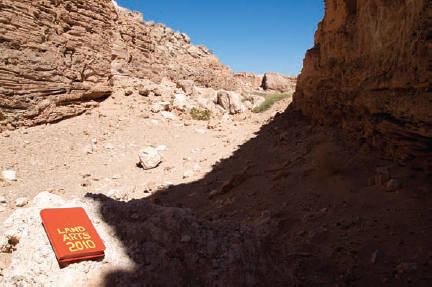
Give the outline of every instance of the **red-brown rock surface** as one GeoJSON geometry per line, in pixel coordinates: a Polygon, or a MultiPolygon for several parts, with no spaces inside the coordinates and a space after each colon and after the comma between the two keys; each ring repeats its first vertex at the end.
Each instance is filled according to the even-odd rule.
{"type": "Polygon", "coordinates": [[[294,102],[297,109],[323,123],[337,123],[382,150],[385,155],[399,162],[430,170],[432,133],[430,100],[431,96],[428,74],[427,47],[427,1],[420,0],[406,1],[360,0],[355,1],[339,0],[326,0],[325,15],[315,35],[315,46],[307,52],[302,72],[299,77],[294,102]]]}
{"type": "Polygon", "coordinates": [[[71,116],[82,113],[87,108],[92,106],[90,100],[109,95],[111,91],[109,84],[110,74],[110,37],[113,22],[117,16],[111,0],[91,1],[43,1],[16,0],[0,2],[0,126],[7,126],[11,128],[24,125],[30,125],[56,121],[71,116]]]}
{"type": "Polygon", "coordinates": [[[98,104],[94,100],[108,96],[112,93],[112,87],[117,78],[129,77],[149,80],[157,84],[165,78],[175,83],[183,79],[193,80],[196,85],[215,89],[238,90],[242,87],[241,82],[234,77],[229,68],[225,66],[205,47],[192,45],[188,36],[183,33],[176,32],[160,23],[156,25],[152,22],[144,22],[142,14],[119,7],[110,0],[84,1],[75,0],[67,1],[41,1],[16,0],[0,2],[0,130],[53,122],[80,114],[98,104]]]}

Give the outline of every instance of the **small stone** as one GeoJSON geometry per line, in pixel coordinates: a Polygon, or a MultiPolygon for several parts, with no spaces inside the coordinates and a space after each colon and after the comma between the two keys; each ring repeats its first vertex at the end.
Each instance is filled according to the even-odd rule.
{"type": "Polygon", "coordinates": [[[401,185],[399,181],[395,179],[390,179],[386,184],[386,190],[390,192],[396,191],[396,190],[400,189],[401,185]]]}
{"type": "Polygon", "coordinates": [[[157,167],[162,161],[162,157],[157,149],[150,147],[143,149],[139,152],[139,157],[141,166],[145,169],[151,169],[157,167]]]}
{"type": "Polygon", "coordinates": [[[169,181],[163,183],[159,185],[158,185],[157,189],[160,190],[164,190],[170,188],[174,186],[174,183],[169,181]]]}
{"type": "Polygon", "coordinates": [[[164,145],[160,145],[156,147],[156,150],[161,151],[165,151],[167,147],[164,145]]]}
{"type": "Polygon", "coordinates": [[[329,210],[327,208],[323,208],[319,211],[323,212],[327,212],[329,210]]]}
{"type": "Polygon", "coordinates": [[[133,92],[133,91],[129,89],[130,90],[126,90],[125,93],[125,95],[128,96],[134,93],[133,92]]]}
{"type": "Polygon", "coordinates": [[[185,173],[184,171],[183,178],[184,179],[185,179],[193,176],[194,174],[194,172],[190,171],[186,171],[185,173]]]}
{"type": "Polygon", "coordinates": [[[0,196],[0,203],[7,203],[7,199],[3,196],[0,196]]]}
{"type": "Polygon", "coordinates": [[[187,243],[191,241],[192,239],[190,235],[184,235],[182,236],[180,241],[184,243],[187,243]]]}
{"type": "Polygon", "coordinates": [[[166,118],[167,119],[174,120],[172,121],[178,120],[178,117],[172,113],[167,111],[161,111],[160,113],[162,117],[166,118]]]}
{"type": "Polygon", "coordinates": [[[114,146],[112,144],[108,143],[104,145],[104,148],[107,149],[114,149],[114,146]]]}
{"type": "Polygon", "coordinates": [[[205,134],[206,132],[206,130],[202,129],[195,129],[195,133],[196,132],[199,134],[205,134]]]}
{"type": "Polygon", "coordinates": [[[83,148],[85,149],[83,149],[86,154],[92,154],[93,152],[93,147],[92,145],[88,145],[83,148]]]}
{"type": "Polygon", "coordinates": [[[11,181],[15,181],[17,180],[16,176],[16,172],[12,170],[6,170],[2,172],[3,179],[11,181]]]}
{"type": "Polygon", "coordinates": [[[116,200],[119,200],[123,197],[121,196],[119,191],[115,189],[112,189],[107,192],[107,196],[112,198],[116,200]]]}
{"type": "Polygon", "coordinates": [[[210,119],[210,121],[208,123],[207,128],[209,129],[213,129],[217,128],[217,127],[219,123],[220,122],[216,119],[210,119]]]}
{"type": "Polygon", "coordinates": [[[198,171],[202,168],[197,164],[195,164],[193,168],[194,172],[198,171]]]}
{"type": "Polygon", "coordinates": [[[18,207],[22,207],[28,204],[29,200],[28,198],[24,197],[22,198],[20,198],[16,199],[16,206],[18,207]]]}

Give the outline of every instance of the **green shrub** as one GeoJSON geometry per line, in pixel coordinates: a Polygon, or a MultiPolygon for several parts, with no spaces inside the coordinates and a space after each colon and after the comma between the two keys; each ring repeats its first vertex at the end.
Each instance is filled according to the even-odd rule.
{"type": "Polygon", "coordinates": [[[194,107],[190,110],[190,115],[191,115],[193,119],[198,120],[209,120],[211,115],[211,111],[206,109],[207,110],[200,110],[194,107]]]}
{"type": "Polygon", "coordinates": [[[275,103],[283,99],[292,97],[292,94],[273,94],[271,95],[266,95],[265,97],[265,101],[258,106],[252,109],[252,113],[253,112],[257,113],[262,112],[268,109],[275,103]]]}

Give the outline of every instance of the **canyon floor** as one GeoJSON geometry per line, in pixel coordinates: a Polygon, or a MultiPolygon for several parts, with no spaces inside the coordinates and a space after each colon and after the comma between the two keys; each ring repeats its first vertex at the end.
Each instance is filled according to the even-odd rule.
{"type": "MultiPolygon", "coordinates": [[[[152,206],[185,210],[206,224],[236,229],[239,225],[266,231],[265,240],[257,241],[260,247],[254,246],[256,257],[267,258],[257,266],[255,281],[237,281],[252,285],[281,285],[290,271],[295,276],[285,283],[309,286],[430,286],[432,278],[431,223],[431,179],[423,171],[407,170],[379,157],[370,147],[338,129],[316,124],[293,110],[287,98],[263,113],[245,113],[218,119],[215,128],[208,128],[208,122],[189,119],[170,120],[150,112],[147,98],[136,94],[106,98],[99,106],[79,116],[56,123],[0,133],[1,170],[16,170],[17,181],[0,181],[0,195],[7,201],[0,206],[0,221],[4,222],[14,211],[31,207],[33,198],[44,190],[68,200],[78,198],[99,201],[101,218],[115,230],[111,234],[127,248],[142,248],[144,243],[128,235],[124,229],[125,219],[116,208],[131,209],[152,206]],[[145,170],[138,165],[138,151],[148,146],[161,146],[162,162],[155,169],[145,170]],[[27,198],[29,203],[20,208],[15,205],[18,198],[27,198]]],[[[145,277],[135,270],[111,272],[99,281],[106,285],[114,282],[139,283],[145,277]]],[[[175,285],[201,285],[209,282],[198,267],[186,266],[175,285]]],[[[222,266],[241,278],[242,270],[233,259],[231,265],[221,266],[222,258],[209,258],[201,263],[204,271],[207,265],[222,279],[222,266]]],[[[170,255],[171,265],[159,269],[176,280],[169,268],[187,265],[186,251],[176,246],[170,255]]],[[[192,223],[186,237],[170,232],[171,236],[179,236],[183,245],[200,237],[192,223]]],[[[126,253],[139,267],[145,255],[130,250],[126,253]]],[[[226,277],[225,285],[237,285],[226,277]]],[[[238,235],[242,243],[246,232],[238,235]]],[[[95,262],[92,269],[104,264],[95,262]]],[[[7,229],[2,224],[0,234],[7,229]]],[[[9,266],[3,264],[3,273],[9,266]]]]}

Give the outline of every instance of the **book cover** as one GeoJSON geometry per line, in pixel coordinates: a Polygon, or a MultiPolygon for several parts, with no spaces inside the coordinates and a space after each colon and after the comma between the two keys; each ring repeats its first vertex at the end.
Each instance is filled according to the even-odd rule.
{"type": "Polygon", "coordinates": [[[65,262],[69,261],[102,257],[104,256],[105,245],[93,225],[87,214],[83,208],[54,208],[52,209],[43,209],[40,213],[44,227],[59,262],[65,262]]]}

